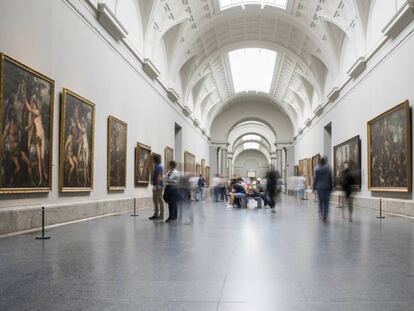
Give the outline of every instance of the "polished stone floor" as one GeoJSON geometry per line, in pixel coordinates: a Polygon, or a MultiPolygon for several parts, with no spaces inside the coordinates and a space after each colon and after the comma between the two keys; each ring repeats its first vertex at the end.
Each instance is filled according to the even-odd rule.
{"type": "Polygon", "coordinates": [[[331,208],[330,222],[325,225],[319,223],[314,202],[298,204],[291,198],[285,198],[275,213],[268,209],[254,209],[244,210],[224,208],[222,204],[206,203],[202,209],[195,207],[194,223],[184,219],[182,223],[168,224],[146,220],[152,210],[141,211],[142,215],[136,219],[126,214],[58,227],[50,230],[51,240],[43,242],[34,240],[35,234],[28,234],[0,239],[0,310],[134,310],[256,311],[325,310],[329,311],[414,310],[414,220],[389,216],[383,221],[377,220],[375,212],[357,209],[352,224],[341,218],[339,209],[331,208]]]}

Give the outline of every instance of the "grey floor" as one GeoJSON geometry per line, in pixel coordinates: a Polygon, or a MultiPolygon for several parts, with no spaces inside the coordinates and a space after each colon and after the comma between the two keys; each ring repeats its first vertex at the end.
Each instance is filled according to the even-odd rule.
{"type": "Polygon", "coordinates": [[[283,203],[274,214],[268,209],[241,210],[224,208],[222,204],[207,203],[202,210],[196,208],[195,221],[191,224],[185,219],[182,223],[168,224],[146,220],[152,210],[141,211],[141,217],[133,218],[127,214],[58,227],[50,230],[51,240],[44,242],[34,240],[35,233],[0,239],[0,310],[158,310],[236,311],[345,310],[414,310],[414,220],[389,216],[383,221],[377,220],[373,211],[356,210],[354,222],[350,223],[340,217],[340,210],[331,207],[330,221],[326,226],[319,223],[314,202],[299,204],[287,197],[283,203]]]}

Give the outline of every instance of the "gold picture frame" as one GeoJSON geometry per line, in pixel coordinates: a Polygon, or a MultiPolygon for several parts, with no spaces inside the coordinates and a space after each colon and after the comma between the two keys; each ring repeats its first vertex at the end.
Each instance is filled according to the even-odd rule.
{"type": "Polygon", "coordinates": [[[168,167],[169,162],[174,160],[174,149],[170,147],[166,146],[164,150],[164,169],[165,171],[169,168],[168,167]]]}
{"type": "Polygon", "coordinates": [[[59,184],[60,192],[89,192],[93,190],[94,178],[94,146],[95,124],[95,104],[83,97],[66,88],[63,88],[60,113],[60,142],[59,165],[59,174],[60,180],[59,184]]]}
{"type": "Polygon", "coordinates": [[[402,192],[407,193],[412,191],[412,151],[411,118],[411,112],[408,100],[386,111],[368,122],[367,127],[368,137],[367,141],[368,145],[368,190],[376,192],[402,192]]]}
{"type": "Polygon", "coordinates": [[[195,155],[187,151],[185,151],[184,154],[184,173],[187,175],[194,175],[196,167],[195,166],[195,155]]]}
{"type": "Polygon", "coordinates": [[[197,178],[201,173],[202,171],[202,167],[201,164],[197,163],[196,166],[196,174],[197,178]]]}
{"type": "Polygon", "coordinates": [[[210,185],[211,176],[209,175],[211,175],[211,171],[209,166],[206,166],[205,171],[206,169],[205,174],[206,187],[208,188],[210,185]]]}
{"type": "Polygon", "coordinates": [[[135,151],[135,187],[148,187],[150,178],[152,168],[151,147],[147,145],[138,142],[135,151]]]}
{"type": "Polygon", "coordinates": [[[108,191],[123,191],[126,189],[127,181],[126,174],[127,176],[127,136],[128,124],[110,115],[108,118],[107,150],[107,187],[108,191]]]}
{"type": "Polygon", "coordinates": [[[205,159],[202,159],[201,162],[201,169],[200,174],[204,175],[202,176],[205,177],[206,169],[205,171],[206,166],[206,162],[205,159]]]}
{"type": "Polygon", "coordinates": [[[43,193],[52,191],[53,124],[54,120],[54,103],[55,81],[24,64],[0,52],[0,194],[29,193],[43,193]],[[17,133],[18,138],[10,141],[9,135],[14,137],[17,135],[10,135],[13,128],[17,133]],[[20,128],[28,128],[23,133],[20,128]],[[13,110],[12,121],[9,115],[13,110]],[[2,137],[7,132],[7,137],[2,137]],[[17,172],[16,162],[19,168],[17,172]],[[25,120],[26,124],[21,124],[25,120]],[[38,132],[43,133],[38,136],[38,132]]]}
{"type": "Polygon", "coordinates": [[[341,190],[341,184],[340,180],[341,174],[345,167],[345,163],[348,163],[348,166],[354,178],[354,182],[353,189],[361,189],[361,140],[359,135],[358,135],[350,139],[335,146],[334,145],[333,168],[334,186],[336,190],[341,190]]]}

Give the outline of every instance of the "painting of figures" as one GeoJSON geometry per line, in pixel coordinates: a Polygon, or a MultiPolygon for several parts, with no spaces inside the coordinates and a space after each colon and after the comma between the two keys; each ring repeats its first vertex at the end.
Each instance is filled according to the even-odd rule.
{"type": "Polygon", "coordinates": [[[187,151],[184,154],[184,173],[187,175],[194,175],[196,167],[195,166],[195,156],[191,153],[187,151]]]}
{"type": "Polygon", "coordinates": [[[124,122],[112,116],[109,116],[108,121],[108,149],[107,160],[108,158],[107,168],[108,172],[107,173],[108,178],[107,183],[109,191],[118,191],[126,189],[126,168],[127,164],[126,160],[127,154],[127,124],[124,122]]]}
{"type": "Polygon", "coordinates": [[[168,169],[168,163],[174,160],[174,150],[172,148],[168,147],[166,147],[164,153],[164,168],[166,172],[168,169]]]}
{"type": "Polygon", "coordinates": [[[51,190],[52,139],[53,134],[54,81],[11,58],[0,53],[0,166],[0,193],[22,193],[47,192],[51,190]]]}
{"type": "Polygon", "coordinates": [[[67,89],[63,89],[61,109],[60,140],[60,191],[65,192],[74,192],[93,191],[94,147],[95,106],[95,105],[86,99],[67,89]]]}
{"type": "Polygon", "coordinates": [[[412,163],[411,140],[411,116],[409,102],[407,101],[385,112],[374,119],[368,122],[368,190],[373,191],[406,192],[411,192],[412,181],[411,178],[412,163]]]}
{"type": "Polygon", "coordinates": [[[151,147],[140,143],[138,143],[135,152],[135,185],[139,187],[145,187],[149,185],[150,176],[152,168],[151,147]]]}
{"type": "Polygon", "coordinates": [[[356,136],[334,147],[334,183],[336,189],[340,189],[340,182],[341,174],[345,168],[349,168],[351,173],[354,178],[355,183],[352,187],[359,189],[361,188],[361,148],[360,137],[356,136]]]}

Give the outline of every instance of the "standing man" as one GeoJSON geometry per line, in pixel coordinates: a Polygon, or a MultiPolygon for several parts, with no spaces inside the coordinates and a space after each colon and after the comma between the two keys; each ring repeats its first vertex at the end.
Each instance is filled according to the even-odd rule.
{"type": "MultiPolygon", "coordinates": [[[[353,199],[352,195],[353,187],[355,183],[355,180],[352,172],[349,166],[348,162],[346,162],[345,165],[345,169],[341,172],[340,179],[341,185],[344,192],[348,208],[349,221],[352,222],[353,204],[353,199]]],[[[343,206],[342,209],[342,217],[345,218],[345,206],[343,206]]]]}
{"type": "Polygon", "coordinates": [[[153,154],[152,159],[154,167],[153,172],[151,179],[151,183],[153,187],[153,194],[154,212],[153,216],[149,217],[150,220],[160,220],[164,219],[164,212],[163,191],[164,187],[163,182],[163,167],[161,164],[161,158],[158,154],[153,154]]]}
{"type": "Polygon", "coordinates": [[[317,193],[319,201],[319,208],[320,218],[323,223],[326,223],[327,221],[329,210],[329,201],[333,186],[332,183],[332,176],[331,171],[328,165],[326,157],[322,157],[319,162],[319,166],[315,170],[313,186],[313,191],[317,193]]]}
{"type": "Polygon", "coordinates": [[[205,185],[205,180],[201,173],[197,182],[198,192],[199,201],[201,202],[203,201],[203,197],[205,185]]]}

